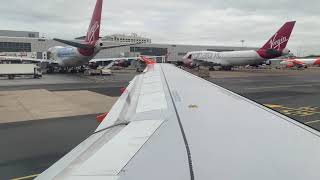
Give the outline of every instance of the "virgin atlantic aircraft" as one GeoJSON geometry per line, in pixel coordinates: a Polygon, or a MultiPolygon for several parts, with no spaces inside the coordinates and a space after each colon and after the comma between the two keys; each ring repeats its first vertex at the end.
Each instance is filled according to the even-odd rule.
{"type": "Polygon", "coordinates": [[[187,53],[184,57],[184,63],[191,66],[207,65],[208,66],[221,66],[225,70],[231,70],[232,67],[235,66],[258,65],[267,60],[289,54],[290,50],[287,49],[286,46],[289,40],[292,31],[295,24],[295,20],[291,22],[288,22],[283,25],[278,32],[273,35],[267,42],[263,47],[258,50],[236,51],[217,52],[211,51],[196,51],[187,53]]]}

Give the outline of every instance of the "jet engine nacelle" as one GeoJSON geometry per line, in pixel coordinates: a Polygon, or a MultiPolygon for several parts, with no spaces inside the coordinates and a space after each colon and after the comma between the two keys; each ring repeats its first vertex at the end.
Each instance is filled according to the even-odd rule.
{"type": "Polygon", "coordinates": [[[282,50],[282,55],[288,55],[291,51],[288,49],[286,48],[282,50]]]}
{"type": "Polygon", "coordinates": [[[104,45],[102,41],[100,40],[98,40],[95,45],[95,49],[97,50],[98,48],[98,50],[102,49],[103,45],[104,45]]]}

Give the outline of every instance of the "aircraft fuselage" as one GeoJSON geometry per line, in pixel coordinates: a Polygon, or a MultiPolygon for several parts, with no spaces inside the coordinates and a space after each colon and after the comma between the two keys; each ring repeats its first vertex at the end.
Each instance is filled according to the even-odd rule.
{"type": "Polygon", "coordinates": [[[261,57],[257,52],[253,50],[248,50],[250,51],[233,51],[223,52],[205,51],[201,51],[189,52],[184,59],[184,63],[186,64],[195,63],[196,61],[200,61],[208,63],[211,63],[212,65],[231,66],[238,66],[253,65],[261,63],[264,58],[261,57]]]}
{"type": "Polygon", "coordinates": [[[50,60],[51,60],[58,64],[62,67],[76,67],[84,65],[88,63],[100,50],[101,49],[95,48],[94,50],[90,51],[84,51],[86,52],[81,51],[81,49],[74,47],[69,46],[67,47],[61,47],[57,46],[49,49],[50,54],[50,60]]]}

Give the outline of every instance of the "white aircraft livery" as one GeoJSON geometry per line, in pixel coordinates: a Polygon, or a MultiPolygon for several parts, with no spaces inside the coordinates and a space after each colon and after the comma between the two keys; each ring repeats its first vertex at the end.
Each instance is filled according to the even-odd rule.
{"type": "Polygon", "coordinates": [[[216,51],[199,51],[189,52],[183,57],[185,65],[194,66],[204,65],[213,66],[218,65],[223,67],[223,69],[230,70],[232,66],[236,66],[257,65],[261,64],[266,60],[282,56],[287,54],[291,51],[285,48],[289,40],[292,31],[295,24],[295,20],[291,22],[288,22],[283,25],[278,32],[273,35],[267,42],[263,47],[258,50],[238,51],[214,52],[216,51]]]}

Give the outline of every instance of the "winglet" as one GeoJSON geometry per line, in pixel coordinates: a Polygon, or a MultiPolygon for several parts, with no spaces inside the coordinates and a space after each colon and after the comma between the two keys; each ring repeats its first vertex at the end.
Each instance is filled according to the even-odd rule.
{"type": "Polygon", "coordinates": [[[101,123],[106,117],[108,114],[108,112],[104,113],[100,115],[99,114],[96,118],[97,122],[101,123]]]}
{"type": "Polygon", "coordinates": [[[148,65],[152,64],[156,64],[156,61],[152,59],[148,58],[145,56],[140,56],[141,60],[147,64],[148,65]]]}

